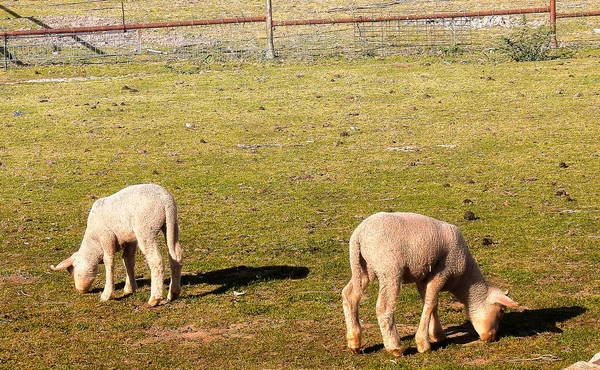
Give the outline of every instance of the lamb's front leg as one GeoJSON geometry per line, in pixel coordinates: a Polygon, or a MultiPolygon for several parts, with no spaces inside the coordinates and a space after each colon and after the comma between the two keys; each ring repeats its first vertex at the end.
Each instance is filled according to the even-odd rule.
{"type": "MultiPolygon", "coordinates": [[[[431,346],[429,338],[430,326],[430,322],[434,320],[434,327],[437,314],[437,309],[439,293],[445,282],[438,274],[430,279],[424,286],[424,295],[422,292],[423,300],[423,309],[418,329],[415,338],[417,348],[420,353],[431,351],[431,346]],[[434,318],[434,313],[436,314],[434,318]]],[[[436,332],[439,328],[433,328],[436,332]]]]}
{"type": "MultiPolygon", "coordinates": [[[[430,318],[428,330],[428,334],[430,342],[440,342],[445,340],[446,336],[442,326],[440,322],[437,309],[435,309],[432,313],[430,318]]],[[[425,298],[426,286],[424,282],[417,282],[416,285],[421,297],[424,303],[425,298]]]]}
{"type": "Polygon", "coordinates": [[[429,326],[429,337],[431,342],[439,343],[446,339],[446,335],[442,326],[439,319],[438,313],[436,308],[432,314],[429,326]]]}
{"type": "Polygon", "coordinates": [[[106,271],[105,286],[100,298],[102,302],[103,301],[108,301],[113,297],[114,293],[114,253],[106,252],[105,250],[103,259],[105,266],[106,271]]]}

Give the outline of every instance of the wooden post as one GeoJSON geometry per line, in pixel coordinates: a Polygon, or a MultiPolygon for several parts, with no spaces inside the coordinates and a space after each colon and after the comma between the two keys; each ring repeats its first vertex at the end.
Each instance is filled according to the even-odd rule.
{"type": "Polygon", "coordinates": [[[272,5],[271,0],[266,0],[266,18],[267,38],[267,42],[266,59],[274,59],[275,55],[274,52],[273,29],[272,9],[272,5]]]}
{"type": "Polygon", "coordinates": [[[138,54],[141,54],[142,52],[142,29],[139,29],[136,31],[137,35],[137,41],[138,45],[137,46],[137,50],[138,54]]]}
{"type": "Polygon", "coordinates": [[[552,44],[555,49],[558,45],[556,33],[556,0],[550,0],[550,24],[552,36],[552,44]]]}
{"type": "Polygon", "coordinates": [[[7,52],[8,45],[7,41],[7,37],[5,34],[4,38],[3,53],[3,60],[4,70],[7,70],[8,66],[7,56],[8,50],[7,52]]]}

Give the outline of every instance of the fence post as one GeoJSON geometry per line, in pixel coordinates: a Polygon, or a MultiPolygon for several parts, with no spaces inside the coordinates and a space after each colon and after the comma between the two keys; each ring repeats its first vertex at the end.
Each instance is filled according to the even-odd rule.
{"type": "Polygon", "coordinates": [[[556,31],[556,19],[557,21],[556,12],[556,0],[550,0],[550,25],[552,36],[552,44],[555,49],[558,45],[556,31]]]}
{"type": "Polygon", "coordinates": [[[272,8],[271,0],[266,0],[266,18],[267,38],[267,42],[266,59],[274,59],[274,52],[273,31],[272,8]]]}
{"type": "Polygon", "coordinates": [[[4,34],[3,52],[3,62],[4,70],[7,70],[8,66],[7,55],[7,46],[8,48],[7,41],[7,36],[5,35],[4,34]]]}
{"type": "Polygon", "coordinates": [[[125,13],[123,1],[121,1],[121,5],[122,19],[123,31],[126,32],[126,26],[125,13]]]}

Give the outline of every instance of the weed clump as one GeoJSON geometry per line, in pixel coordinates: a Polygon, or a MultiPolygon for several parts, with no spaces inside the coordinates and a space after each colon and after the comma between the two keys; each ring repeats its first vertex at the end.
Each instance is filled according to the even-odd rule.
{"type": "Polygon", "coordinates": [[[552,31],[546,27],[542,26],[537,28],[530,28],[524,24],[508,36],[504,36],[501,41],[500,50],[513,60],[518,62],[541,61],[553,59],[551,44],[552,40],[552,31]]]}

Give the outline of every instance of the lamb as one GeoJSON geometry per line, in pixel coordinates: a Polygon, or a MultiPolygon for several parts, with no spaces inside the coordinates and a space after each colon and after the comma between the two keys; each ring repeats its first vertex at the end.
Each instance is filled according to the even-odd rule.
{"type": "Polygon", "coordinates": [[[369,282],[377,277],[380,285],[376,308],[377,319],[382,335],[385,349],[396,357],[404,353],[396,328],[394,316],[396,302],[402,283],[415,283],[423,302],[423,309],[415,338],[418,351],[422,353],[431,350],[431,342],[439,342],[446,338],[437,313],[439,291],[450,291],[465,307],[467,315],[482,341],[496,341],[499,321],[506,307],[514,308],[519,306],[498,288],[487,283],[469,250],[459,229],[454,225],[415,213],[377,213],[365,219],[352,234],[349,245],[352,278],[342,291],[343,306],[347,331],[347,345],[350,350],[358,352],[361,346],[361,328],[358,311],[358,305],[369,282]]]}
{"type": "Polygon", "coordinates": [[[104,289],[100,298],[102,302],[112,298],[114,293],[114,259],[117,252],[122,250],[122,256],[126,269],[126,283],[124,289],[125,294],[133,293],[137,288],[134,270],[136,246],[140,249],[144,255],[151,271],[151,295],[148,302],[150,306],[156,306],[162,301],[163,293],[164,265],[159,248],[158,235],[162,230],[168,249],[171,272],[171,280],[167,300],[173,300],[179,297],[181,274],[183,263],[183,252],[178,240],[179,236],[175,198],[163,187],[153,184],[141,184],[127,187],[112,195],[95,201],[90,211],[84,236],[79,250],[56,266],[50,266],[53,271],[66,270],[73,276],[76,290],[81,293],[88,292],[98,272],[98,265],[103,261],[106,271],[106,280],[104,289]]]}

